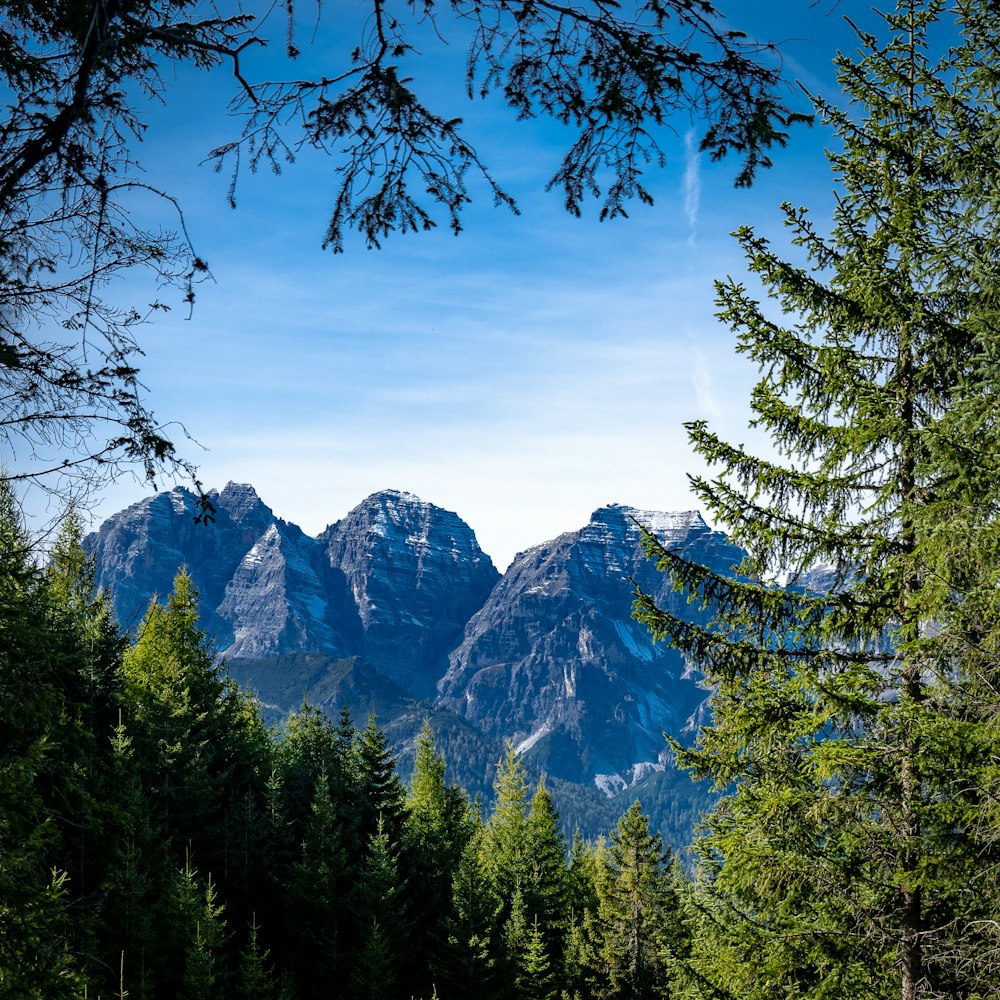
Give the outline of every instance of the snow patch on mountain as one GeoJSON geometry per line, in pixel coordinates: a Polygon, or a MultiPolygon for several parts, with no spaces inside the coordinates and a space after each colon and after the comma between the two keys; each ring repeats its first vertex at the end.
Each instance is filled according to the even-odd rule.
{"type": "Polygon", "coordinates": [[[515,746],[517,753],[522,754],[526,753],[540,741],[540,740],[551,732],[551,726],[547,725],[542,726],[515,746]]]}
{"type": "Polygon", "coordinates": [[[626,781],[620,774],[594,774],[593,781],[595,785],[606,797],[610,798],[629,787],[626,781]]]}
{"type": "Polygon", "coordinates": [[[641,660],[652,661],[654,655],[649,638],[644,644],[637,641],[630,624],[617,619],[614,623],[614,627],[623,644],[631,655],[641,660]]]}

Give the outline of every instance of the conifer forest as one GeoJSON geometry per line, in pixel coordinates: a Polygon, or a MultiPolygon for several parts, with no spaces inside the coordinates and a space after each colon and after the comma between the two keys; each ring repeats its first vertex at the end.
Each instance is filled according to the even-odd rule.
{"type": "MultiPolygon", "coordinates": [[[[407,783],[376,719],[331,718],[307,703],[279,725],[266,726],[255,701],[228,678],[196,616],[197,594],[185,572],[128,635],[95,585],[80,516],[71,505],[43,555],[23,524],[16,481],[0,479],[0,996],[30,1000],[653,1000],[983,1000],[1000,997],[1000,10],[993,0],[902,0],[880,14],[878,34],[857,29],[857,49],[837,57],[841,98],[811,97],[815,117],[831,130],[832,219],[784,204],[785,247],[746,227],[736,234],[750,276],[717,282],[718,317],[759,373],[748,407],[773,448],[765,458],[720,437],[705,420],[687,424],[691,447],[710,471],[691,480],[701,506],[749,556],[726,577],[689,562],[647,534],[647,552],[679,590],[714,613],[708,627],[675,617],[637,591],[634,615],[704,676],[712,707],[693,746],[671,741],[678,764],[715,791],[688,851],[669,851],[637,802],[596,842],[564,831],[543,780],[532,786],[514,748],[498,761],[492,801],[474,800],[447,780],[448,765],[425,724],[407,783]]],[[[35,281],[18,274],[6,235],[3,284],[16,287],[0,318],[5,426],[41,426],[46,397],[79,389],[67,371],[47,383],[45,350],[32,355],[15,334],[35,281]]],[[[775,106],[760,111],[754,156],[779,141],[775,106]]],[[[0,62],[15,60],[16,47],[5,32],[0,62]]],[[[143,446],[170,457],[170,442],[149,438],[143,446]]],[[[520,4],[524,19],[558,4],[520,4]]],[[[699,5],[648,3],[644,10],[688,9],[699,5]]],[[[22,66],[25,87],[46,68],[22,66]]]]}

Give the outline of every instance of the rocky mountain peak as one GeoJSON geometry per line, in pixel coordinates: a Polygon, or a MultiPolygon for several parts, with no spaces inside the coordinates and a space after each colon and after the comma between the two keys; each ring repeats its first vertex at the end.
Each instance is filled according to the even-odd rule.
{"type": "Polygon", "coordinates": [[[480,549],[473,529],[456,514],[401,491],[383,490],[368,497],[339,521],[318,536],[333,572],[341,574],[358,610],[364,634],[364,656],[391,679],[413,693],[432,692],[444,656],[459,641],[465,621],[483,604],[499,577],[489,557],[480,549]]]}
{"type": "Polygon", "coordinates": [[[620,504],[613,504],[593,512],[592,521],[602,520],[612,522],[620,515],[627,523],[630,532],[639,529],[636,523],[649,531],[662,541],[668,543],[684,540],[693,532],[709,529],[699,510],[672,512],[657,511],[640,509],[620,504]]]}
{"type": "Polygon", "coordinates": [[[240,524],[248,520],[269,520],[274,518],[273,510],[265,505],[251,485],[229,481],[221,492],[212,491],[210,495],[218,510],[224,511],[234,523],[240,524]]]}
{"type": "Polygon", "coordinates": [[[632,619],[633,580],[659,600],[688,614],[682,595],[673,594],[670,582],[644,557],[640,521],[666,543],[693,552],[721,568],[737,558],[720,533],[711,531],[697,512],[660,513],[614,504],[596,510],[587,525],[519,554],[482,609],[469,621],[462,644],[453,651],[438,690],[443,703],[493,735],[511,740],[555,777],[595,782],[599,787],[619,787],[623,775],[662,769],[663,730],[679,735],[704,699],[704,693],[686,673],[681,657],[671,648],[654,644],[646,630],[632,619]]]}
{"type": "Polygon", "coordinates": [[[653,644],[646,630],[632,619],[633,582],[680,615],[698,614],[644,556],[641,525],[691,558],[725,574],[741,555],[695,511],[664,513],[614,503],[597,509],[585,525],[517,555],[502,578],[480,547],[474,531],[459,515],[398,489],[375,492],[314,539],[275,515],[249,484],[230,483],[210,496],[218,509],[214,524],[196,525],[197,498],[183,487],[151,496],[108,519],[88,541],[97,558],[99,584],[108,591],[124,624],[135,624],[152,595],[166,595],[179,568],[186,565],[202,595],[202,623],[231,662],[315,656],[355,661],[407,696],[432,697],[488,739],[510,740],[551,776],[614,790],[663,765],[664,729],[681,736],[706,696],[674,649],[653,644]]]}

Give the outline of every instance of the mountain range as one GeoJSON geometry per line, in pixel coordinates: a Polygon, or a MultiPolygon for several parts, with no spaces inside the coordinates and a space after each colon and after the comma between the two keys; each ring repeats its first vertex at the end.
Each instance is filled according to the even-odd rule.
{"type": "Polygon", "coordinates": [[[169,594],[176,572],[185,566],[201,593],[201,619],[234,677],[253,690],[272,719],[283,716],[307,699],[336,713],[345,704],[355,716],[374,710],[405,758],[423,718],[430,716],[456,780],[473,792],[486,791],[502,744],[513,741],[531,770],[547,774],[566,818],[613,818],[620,799],[645,792],[675,817],[694,813],[704,794],[672,769],[664,731],[686,742],[695,730],[708,694],[675,650],[655,643],[630,614],[636,585],[679,614],[700,616],[642,554],[642,527],[704,565],[726,573],[743,555],[694,511],[669,514],[614,504],[595,511],[588,524],[518,554],[502,576],[461,517],[405,492],[386,490],[373,494],[314,538],[274,514],[250,485],[232,484],[208,494],[217,511],[214,524],[197,524],[198,498],[182,487],[149,496],[106,520],[86,541],[96,560],[98,585],[110,596],[122,625],[134,628],[152,600],[169,594]]]}

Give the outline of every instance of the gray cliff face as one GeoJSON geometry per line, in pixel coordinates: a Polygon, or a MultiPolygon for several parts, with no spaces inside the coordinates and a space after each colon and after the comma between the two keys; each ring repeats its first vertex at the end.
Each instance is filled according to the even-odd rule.
{"type": "Polygon", "coordinates": [[[250,486],[230,484],[221,492],[208,493],[216,508],[215,522],[206,526],[194,523],[198,508],[196,496],[182,486],[144,499],[106,520],[87,540],[97,560],[98,584],[110,595],[122,625],[133,626],[142,618],[152,597],[169,595],[177,572],[185,566],[199,587],[203,625],[214,633],[220,629],[225,634],[225,624],[216,620],[215,609],[223,599],[227,583],[246,550],[275,519],[272,511],[262,503],[250,486]]]}
{"type": "Polygon", "coordinates": [[[299,651],[344,653],[356,628],[341,585],[326,572],[321,547],[294,525],[273,521],[243,556],[226,587],[224,597],[217,610],[219,618],[228,624],[233,642],[223,651],[227,657],[262,657],[299,651]]]}
{"type": "Polygon", "coordinates": [[[597,510],[586,527],[519,554],[482,609],[469,621],[463,641],[452,653],[439,689],[441,702],[496,737],[511,740],[552,775],[574,781],[595,781],[609,792],[663,766],[664,730],[679,737],[706,697],[674,649],[653,644],[645,628],[631,619],[632,579],[672,611],[691,613],[684,599],[643,555],[637,519],[665,542],[720,570],[727,570],[740,557],[720,533],[709,530],[698,513],[659,514],[616,505],[597,510]]]}
{"type": "Polygon", "coordinates": [[[465,623],[484,603],[500,576],[489,557],[482,551],[471,528],[455,514],[399,491],[384,491],[371,496],[319,536],[332,572],[341,576],[356,606],[363,638],[360,654],[379,671],[409,692],[422,695],[432,693],[449,651],[460,641],[465,623]]]}
{"type": "Polygon", "coordinates": [[[110,595],[122,624],[137,625],[153,597],[168,595],[177,572],[185,566],[200,592],[202,625],[212,634],[220,651],[229,658],[258,658],[303,653],[362,658],[412,694],[432,693],[449,651],[459,642],[465,622],[483,604],[500,574],[482,551],[471,528],[456,515],[407,494],[391,491],[374,494],[316,539],[275,516],[249,486],[229,483],[222,491],[209,494],[217,510],[214,524],[196,525],[197,498],[183,487],[152,496],[109,518],[87,541],[97,560],[98,584],[110,595]]]}
{"type": "Polygon", "coordinates": [[[145,499],[108,519],[87,541],[97,561],[97,583],[110,595],[120,621],[129,627],[139,623],[151,599],[169,594],[178,570],[186,567],[200,593],[201,625],[212,634],[219,649],[228,655],[271,655],[301,650],[339,652],[345,623],[338,619],[343,595],[329,587],[320,545],[274,515],[249,485],[229,483],[222,491],[208,494],[216,508],[215,522],[195,525],[196,497],[181,486],[145,499]]]}

